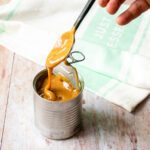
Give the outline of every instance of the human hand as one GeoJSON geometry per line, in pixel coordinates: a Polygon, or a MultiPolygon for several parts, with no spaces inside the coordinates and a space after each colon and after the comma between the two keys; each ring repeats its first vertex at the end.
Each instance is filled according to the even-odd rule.
{"type": "MultiPolygon", "coordinates": [[[[130,4],[129,8],[126,10],[116,18],[118,19],[116,20],[119,25],[125,25],[132,21],[134,19],[141,15],[141,14],[150,8],[150,3],[147,2],[150,1],[150,0],[135,0],[134,2],[130,4]]],[[[124,2],[126,0],[99,0],[99,2],[100,6],[105,7],[106,7],[108,13],[111,14],[115,14],[120,7],[124,2]]]]}

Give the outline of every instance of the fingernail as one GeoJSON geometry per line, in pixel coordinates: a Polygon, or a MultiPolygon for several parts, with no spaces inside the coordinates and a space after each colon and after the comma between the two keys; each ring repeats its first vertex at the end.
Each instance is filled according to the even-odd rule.
{"type": "Polygon", "coordinates": [[[117,17],[116,21],[118,25],[122,25],[121,26],[125,25],[125,24],[124,20],[120,17],[117,17]]]}

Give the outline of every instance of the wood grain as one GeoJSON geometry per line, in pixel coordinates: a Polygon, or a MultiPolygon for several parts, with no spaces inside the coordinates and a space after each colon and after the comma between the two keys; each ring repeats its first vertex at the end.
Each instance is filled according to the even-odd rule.
{"type": "Polygon", "coordinates": [[[2,141],[2,145],[1,150],[137,150],[149,150],[150,130],[150,99],[148,98],[138,107],[134,113],[129,113],[121,108],[110,103],[103,99],[98,97],[87,91],[84,92],[84,100],[85,102],[83,106],[83,127],[82,131],[70,139],[61,141],[56,141],[48,139],[40,135],[39,131],[35,128],[34,124],[33,107],[33,99],[32,80],[36,73],[43,68],[39,66],[30,61],[23,58],[15,54],[14,60],[11,80],[9,94],[6,116],[2,141]]]}
{"type": "Polygon", "coordinates": [[[11,73],[13,62],[13,53],[12,53],[6,49],[4,47],[0,46],[0,148],[1,146],[1,139],[3,135],[3,130],[5,119],[5,115],[7,104],[9,93],[9,87],[11,75],[11,73]]]}

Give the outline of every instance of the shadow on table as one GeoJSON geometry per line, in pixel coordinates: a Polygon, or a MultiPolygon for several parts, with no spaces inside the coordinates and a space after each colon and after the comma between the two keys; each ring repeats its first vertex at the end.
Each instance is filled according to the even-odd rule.
{"type": "Polygon", "coordinates": [[[122,138],[126,136],[130,136],[131,132],[134,131],[134,115],[126,111],[121,108],[118,108],[117,106],[110,104],[107,102],[102,100],[99,104],[98,102],[97,105],[101,106],[99,110],[96,105],[94,106],[88,107],[83,109],[83,126],[82,131],[77,134],[76,137],[80,138],[84,139],[83,138],[87,139],[94,138],[98,140],[105,137],[107,140],[108,136],[110,138],[119,137],[121,136],[122,138]]]}
{"type": "Polygon", "coordinates": [[[148,95],[135,109],[132,113],[136,115],[143,112],[143,111],[147,111],[146,110],[147,105],[149,107],[148,103],[150,102],[150,95],[148,95]]]}

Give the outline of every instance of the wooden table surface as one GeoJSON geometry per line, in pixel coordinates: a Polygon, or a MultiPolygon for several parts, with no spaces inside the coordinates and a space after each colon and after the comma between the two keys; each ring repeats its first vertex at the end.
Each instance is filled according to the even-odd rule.
{"type": "Polygon", "coordinates": [[[137,150],[150,150],[150,99],[148,98],[141,104],[137,108],[133,113],[130,113],[117,106],[114,105],[105,100],[94,95],[86,91],[84,92],[84,96],[85,104],[83,104],[83,130],[72,138],[67,140],[60,141],[56,141],[52,140],[42,137],[34,125],[33,108],[33,97],[32,80],[36,73],[40,71],[42,67],[11,52],[1,46],[0,49],[0,150],[100,150],[137,150]]]}

